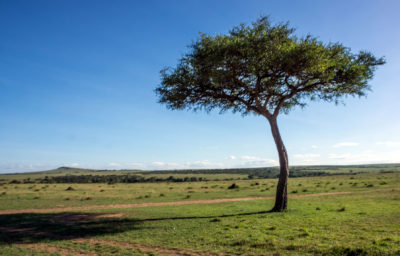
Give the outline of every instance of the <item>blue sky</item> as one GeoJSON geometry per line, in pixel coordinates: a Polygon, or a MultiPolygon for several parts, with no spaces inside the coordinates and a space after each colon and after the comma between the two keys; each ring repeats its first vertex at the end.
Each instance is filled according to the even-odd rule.
{"type": "Polygon", "coordinates": [[[307,108],[294,110],[288,115],[279,116],[279,124],[289,155],[290,164],[344,164],[400,162],[400,121],[399,80],[400,62],[399,1],[319,1],[195,1],[71,1],[38,1],[1,0],[0,8],[0,173],[41,170],[62,166],[115,169],[127,168],[158,169],[271,166],[277,164],[277,155],[267,122],[261,117],[228,113],[224,114],[167,110],[163,105],[158,104],[154,89],[160,82],[159,70],[168,66],[175,66],[178,60],[187,50],[187,46],[202,32],[214,35],[225,33],[235,25],[252,22],[262,15],[270,15],[274,22],[289,21],[299,35],[311,34],[326,42],[340,42],[354,51],[367,50],[379,57],[385,56],[387,64],[378,69],[371,83],[372,89],[367,98],[346,99],[346,106],[317,102],[311,103],[307,108]]]}

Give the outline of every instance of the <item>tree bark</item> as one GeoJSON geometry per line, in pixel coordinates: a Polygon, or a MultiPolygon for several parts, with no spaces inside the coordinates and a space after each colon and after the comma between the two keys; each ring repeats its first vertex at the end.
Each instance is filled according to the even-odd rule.
{"type": "Polygon", "coordinates": [[[279,182],[278,180],[276,195],[275,204],[271,211],[272,212],[281,212],[287,209],[287,185],[289,174],[289,168],[287,152],[281,137],[278,127],[276,117],[273,117],[268,119],[271,127],[272,133],[277,149],[279,157],[280,169],[279,182]]]}

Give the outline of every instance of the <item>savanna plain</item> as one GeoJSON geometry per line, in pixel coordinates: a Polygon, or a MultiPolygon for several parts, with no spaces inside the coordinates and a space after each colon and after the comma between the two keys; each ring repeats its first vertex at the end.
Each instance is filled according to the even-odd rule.
{"type": "Polygon", "coordinates": [[[289,197],[288,210],[282,213],[268,213],[273,205],[277,180],[274,169],[261,169],[145,172],[135,171],[100,171],[66,168],[46,172],[0,175],[0,255],[400,255],[400,164],[352,166],[339,167],[330,166],[294,168],[294,176],[289,179],[288,192],[289,197]]]}

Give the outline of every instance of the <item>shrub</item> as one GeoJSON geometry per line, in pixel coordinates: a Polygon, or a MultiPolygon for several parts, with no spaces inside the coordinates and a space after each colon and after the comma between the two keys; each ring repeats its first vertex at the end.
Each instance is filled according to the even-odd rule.
{"type": "Polygon", "coordinates": [[[335,247],[331,249],[330,250],[327,254],[327,255],[348,256],[365,256],[370,255],[370,252],[364,249],[358,248],[349,248],[339,247],[335,247]]]}
{"type": "Polygon", "coordinates": [[[339,212],[344,212],[345,211],[345,207],[343,207],[337,210],[339,212]]]}
{"type": "Polygon", "coordinates": [[[211,220],[209,221],[212,222],[220,222],[221,220],[221,219],[217,217],[211,220]]]}
{"type": "Polygon", "coordinates": [[[236,184],[234,183],[227,188],[229,189],[237,189],[240,187],[236,184]]]}

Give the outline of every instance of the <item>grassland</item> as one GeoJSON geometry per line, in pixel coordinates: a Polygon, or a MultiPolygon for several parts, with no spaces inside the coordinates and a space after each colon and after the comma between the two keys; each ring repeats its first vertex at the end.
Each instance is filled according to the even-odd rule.
{"type": "Polygon", "coordinates": [[[375,170],[357,174],[353,172],[345,175],[292,178],[289,183],[289,210],[284,213],[267,213],[273,204],[276,183],[276,179],[209,180],[200,182],[112,184],[11,184],[4,181],[0,187],[0,255],[208,255],[400,255],[400,172],[375,170]],[[167,206],[158,206],[114,208],[115,204],[145,204],[151,202],[172,202],[167,206]],[[226,199],[229,198],[247,198],[255,200],[198,204],[198,200],[226,199]],[[29,209],[43,209],[59,208],[59,210],[40,213],[29,212],[29,209]],[[27,211],[19,213],[7,214],[6,210],[27,211]],[[227,189],[232,183],[237,183],[238,189],[227,189]],[[84,207],[76,210],[62,210],[67,207],[84,207]],[[176,201],[194,203],[183,205],[172,203],[176,201]],[[105,206],[100,209],[90,208],[94,206],[105,206]]]}

